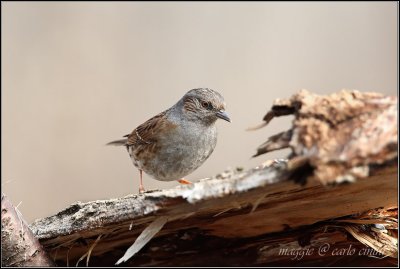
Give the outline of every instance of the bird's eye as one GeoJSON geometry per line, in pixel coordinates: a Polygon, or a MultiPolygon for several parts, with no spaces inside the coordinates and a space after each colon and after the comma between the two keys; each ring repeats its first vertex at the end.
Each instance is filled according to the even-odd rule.
{"type": "Polygon", "coordinates": [[[212,109],[212,105],[208,102],[204,101],[201,102],[202,107],[208,109],[212,109]]]}

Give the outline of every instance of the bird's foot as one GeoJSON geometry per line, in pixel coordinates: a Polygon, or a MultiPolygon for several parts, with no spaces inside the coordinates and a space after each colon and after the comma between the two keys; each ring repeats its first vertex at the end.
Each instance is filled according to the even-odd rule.
{"type": "Polygon", "coordinates": [[[183,178],[176,181],[180,182],[178,183],[185,184],[191,184],[193,183],[183,178]]]}
{"type": "Polygon", "coordinates": [[[139,194],[143,194],[145,191],[145,190],[143,186],[144,185],[140,185],[139,190],[139,194]]]}

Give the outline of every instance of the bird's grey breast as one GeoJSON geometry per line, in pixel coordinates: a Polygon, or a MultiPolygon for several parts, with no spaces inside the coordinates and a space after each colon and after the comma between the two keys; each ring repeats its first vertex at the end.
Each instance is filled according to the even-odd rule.
{"type": "Polygon", "coordinates": [[[217,130],[215,125],[213,124],[206,126],[191,122],[183,122],[181,121],[176,129],[174,133],[169,134],[162,138],[164,146],[157,155],[157,159],[156,162],[161,166],[159,170],[162,173],[155,177],[160,180],[176,180],[189,174],[204,163],[204,162],[211,154],[216,146],[217,138],[217,130]]]}

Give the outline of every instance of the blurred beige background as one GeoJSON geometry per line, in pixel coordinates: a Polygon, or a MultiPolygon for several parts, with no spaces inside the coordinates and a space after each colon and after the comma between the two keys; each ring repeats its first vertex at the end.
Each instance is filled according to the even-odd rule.
{"type": "MultiPolygon", "coordinates": [[[[248,168],[258,165],[267,159],[285,157],[288,151],[281,151],[251,159],[257,146],[269,136],[289,128],[291,118],[277,118],[267,127],[255,132],[245,132],[246,128],[259,123],[275,98],[288,97],[302,87],[320,93],[328,93],[346,88],[397,95],[397,2],[349,3],[164,3],[106,2],[88,3],[2,2],[2,173],[1,177],[3,190],[29,221],[55,213],[73,202],[112,198],[138,192],[138,174],[124,148],[104,147],[105,143],[129,133],[138,125],[157,113],[173,105],[187,90],[197,87],[210,87],[222,93],[228,105],[227,110],[233,120],[231,124],[219,121],[219,140],[215,151],[205,164],[187,178],[192,181],[218,173],[228,167],[240,166],[248,168]]],[[[146,175],[144,181],[146,189],[173,187],[179,184],[154,181],[146,175]]]]}

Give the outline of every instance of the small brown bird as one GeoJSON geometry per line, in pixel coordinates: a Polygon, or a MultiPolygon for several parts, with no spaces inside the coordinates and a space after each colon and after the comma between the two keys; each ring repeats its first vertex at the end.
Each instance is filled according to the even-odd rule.
{"type": "Polygon", "coordinates": [[[142,170],[155,179],[162,181],[169,181],[178,180],[178,182],[185,184],[190,184],[183,177],[189,174],[203,164],[206,159],[210,156],[216,146],[217,138],[217,131],[215,123],[218,118],[225,120],[229,122],[231,121],[225,110],[225,103],[222,95],[212,89],[204,88],[198,88],[189,91],[173,106],[150,119],[139,126],[135,129],[123,139],[110,142],[106,145],[126,146],[134,165],[139,169],[140,175],[140,183],[139,192],[144,192],[142,177],[142,170]]]}

